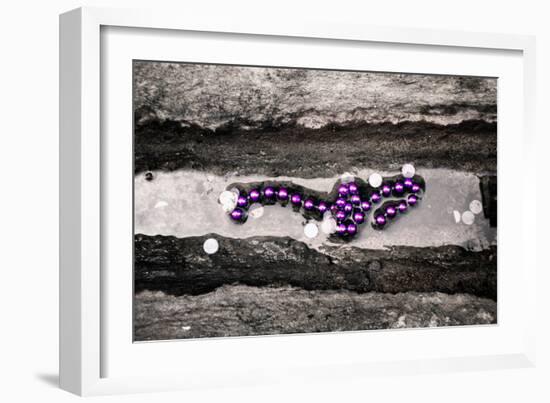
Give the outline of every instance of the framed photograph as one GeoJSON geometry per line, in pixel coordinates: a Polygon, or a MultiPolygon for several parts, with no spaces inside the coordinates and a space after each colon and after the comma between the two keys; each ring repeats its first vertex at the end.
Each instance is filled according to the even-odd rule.
{"type": "Polygon", "coordinates": [[[61,172],[60,379],[62,388],[83,395],[287,382],[295,378],[329,381],[354,376],[534,366],[534,319],[525,313],[534,312],[536,264],[528,207],[519,195],[536,192],[534,178],[523,173],[531,171],[533,147],[534,39],[528,36],[364,27],[306,21],[298,26],[177,18],[167,13],[87,8],[64,13],[60,19],[61,172]]]}

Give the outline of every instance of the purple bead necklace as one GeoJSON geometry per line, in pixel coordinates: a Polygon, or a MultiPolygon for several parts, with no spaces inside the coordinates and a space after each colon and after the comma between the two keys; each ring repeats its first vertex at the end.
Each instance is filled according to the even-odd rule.
{"type": "Polygon", "coordinates": [[[420,177],[406,178],[400,175],[392,179],[384,180],[381,186],[376,188],[366,184],[359,184],[355,182],[341,183],[337,186],[336,198],[329,200],[307,196],[298,191],[290,191],[288,187],[282,186],[269,186],[252,188],[248,192],[240,190],[236,202],[236,206],[229,214],[230,218],[237,223],[243,223],[247,220],[248,209],[253,203],[272,204],[279,203],[285,206],[290,203],[295,210],[303,210],[306,214],[311,213],[315,219],[320,220],[328,210],[336,222],[336,236],[346,239],[352,239],[358,232],[359,226],[365,223],[368,215],[375,205],[382,203],[374,212],[371,224],[375,229],[383,229],[400,215],[408,213],[408,209],[416,206],[421,199],[421,195],[425,190],[425,181],[420,177]]]}

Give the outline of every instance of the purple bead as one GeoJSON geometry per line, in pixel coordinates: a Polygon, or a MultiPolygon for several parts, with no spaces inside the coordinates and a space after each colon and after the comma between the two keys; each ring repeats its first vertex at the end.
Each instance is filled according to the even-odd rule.
{"type": "Polygon", "coordinates": [[[388,206],[386,209],[386,213],[388,217],[393,218],[397,213],[397,211],[395,207],[393,206],[388,206]]]}
{"type": "Polygon", "coordinates": [[[248,204],[248,198],[244,195],[239,195],[239,197],[237,199],[237,206],[242,207],[246,207],[248,204]]]}
{"type": "Polygon", "coordinates": [[[357,232],[357,225],[353,223],[351,223],[347,225],[347,233],[350,235],[355,235],[357,232]]]}
{"type": "Polygon", "coordinates": [[[257,202],[259,201],[261,196],[260,191],[256,189],[252,189],[249,194],[249,197],[252,202],[257,202]]]}
{"type": "Polygon", "coordinates": [[[269,199],[273,198],[275,195],[275,191],[273,187],[266,187],[264,190],[264,196],[269,199]]]}
{"type": "Polygon", "coordinates": [[[404,184],[401,182],[396,182],[394,186],[394,189],[396,193],[400,194],[404,192],[404,184]]]}
{"type": "Polygon", "coordinates": [[[330,209],[333,214],[337,214],[336,213],[339,209],[337,205],[335,204],[333,204],[330,208],[330,209]]]}
{"type": "Polygon", "coordinates": [[[411,189],[413,185],[413,180],[410,178],[406,178],[403,182],[405,189],[411,189]]]}
{"type": "Polygon", "coordinates": [[[335,215],[336,219],[339,221],[340,221],[344,220],[347,216],[346,212],[345,212],[342,210],[338,210],[335,215]]]}
{"type": "Polygon", "coordinates": [[[418,197],[415,195],[409,195],[409,197],[407,199],[408,203],[410,206],[414,206],[416,205],[418,201],[418,197]]]}
{"type": "Polygon", "coordinates": [[[326,202],[322,201],[320,201],[318,205],[318,209],[321,214],[325,213],[328,209],[328,206],[326,202]]]}
{"type": "Polygon", "coordinates": [[[243,216],[244,217],[244,211],[238,208],[235,208],[230,214],[230,216],[233,220],[238,221],[242,220],[243,216]]]}
{"type": "Polygon", "coordinates": [[[336,232],[340,235],[345,235],[347,230],[347,226],[345,224],[341,223],[339,224],[338,224],[336,228],[336,232]]]}
{"type": "Polygon", "coordinates": [[[357,206],[361,204],[361,199],[359,195],[354,194],[354,195],[351,196],[350,200],[352,204],[357,206]]]}
{"type": "Polygon", "coordinates": [[[353,205],[349,202],[345,204],[343,210],[347,213],[351,213],[353,210],[353,205]]]}
{"type": "Polygon", "coordinates": [[[281,187],[278,192],[278,199],[282,201],[284,201],[288,200],[289,195],[287,189],[283,187],[281,187]]]}
{"type": "Polygon", "coordinates": [[[350,182],[348,185],[349,193],[353,195],[359,194],[358,193],[359,189],[357,184],[354,182],[350,182]]]}
{"type": "Polygon", "coordinates": [[[406,202],[405,201],[401,201],[398,205],[398,209],[400,213],[402,213],[406,212],[408,207],[406,202]]]}
{"type": "Polygon", "coordinates": [[[384,215],[379,215],[375,217],[375,221],[378,226],[384,226],[386,223],[386,217],[385,219],[384,215]]]}
{"type": "Polygon", "coordinates": [[[386,197],[390,196],[391,194],[391,188],[390,186],[386,184],[387,185],[383,185],[381,191],[383,196],[386,197]]]}
{"type": "Polygon", "coordinates": [[[296,193],[291,196],[291,203],[296,206],[301,205],[302,198],[300,194],[296,193]]]}
{"type": "Polygon", "coordinates": [[[347,184],[342,184],[338,187],[338,191],[339,195],[344,196],[348,195],[349,191],[349,188],[347,184]]]}
{"type": "Polygon", "coordinates": [[[411,188],[411,191],[415,193],[419,192],[420,190],[420,186],[418,184],[414,183],[411,188]]]}
{"type": "Polygon", "coordinates": [[[371,195],[371,201],[372,203],[376,203],[380,202],[381,198],[380,194],[376,192],[371,195]]]}
{"type": "Polygon", "coordinates": [[[370,210],[371,209],[371,205],[370,202],[365,200],[361,202],[361,207],[364,212],[366,212],[370,210]]]}
{"type": "Polygon", "coordinates": [[[365,214],[359,211],[354,213],[353,218],[356,223],[359,224],[363,223],[365,219],[365,214]]]}
{"type": "Polygon", "coordinates": [[[307,210],[312,210],[315,206],[314,201],[311,199],[306,199],[304,203],[304,209],[307,210]]]}
{"type": "Polygon", "coordinates": [[[337,208],[342,209],[346,204],[346,200],[343,198],[338,198],[337,200],[336,198],[335,206],[336,204],[337,208]]]}

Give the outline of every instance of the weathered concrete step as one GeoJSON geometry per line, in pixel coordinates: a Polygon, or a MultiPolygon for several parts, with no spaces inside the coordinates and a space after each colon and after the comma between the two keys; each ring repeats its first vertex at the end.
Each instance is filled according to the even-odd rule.
{"type": "Polygon", "coordinates": [[[255,286],[287,285],[300,287],[307,290],[349,290],[363,293],[373,291],[391,293],[414,291],[424,292],[467,293],[496,300],[497,290],[497,260],[496,247],[478,252],[469,251],[457,246],[445,246],[425,248],[407,247],[395,247],[385,250],[371,250],[352,247],[324,246],[321,252],[291,238],[267,237],[256,237],[244,239],[225,238],[215,235],[179,239],[171,236],[155,236],[135,235],[135,291],[158,290],[175,295],[208,293],[221,286],[237,283],[255,286]],[[217,253],[209,256],[202,251],[204,241],[211,237],[217,238],[220,247],[217,253]]]}
{"type": "Polygon", "coordinates": [[[290,287],[274,288],[261,288],[242,286],[224,286],[211,293],[198,296],[172,296],[159,292],[144,291],[135,296],[135,341],[178,339],[188,338],[302,333],[359,330],[490,324],[496,323],[496,301],[464,294],[450,295],[439,293],[417,293],[413,292],[396,294],[371,293],[359,294],[347,291],[307,291],[290,287]]]}

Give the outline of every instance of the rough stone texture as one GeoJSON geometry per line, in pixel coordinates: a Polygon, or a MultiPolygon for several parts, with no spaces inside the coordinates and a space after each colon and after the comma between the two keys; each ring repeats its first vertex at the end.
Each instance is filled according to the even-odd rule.
{"type": "Polygon", "coordinates": [[[237,129],[218,130],[214,132],[194,127],[184,128],[173,122],[160,123],[156,121],[135,127],[135,172],[159,169],[168,171],[182,168],[207,171],[220,175],[230,172],[241,175],[260,174],[271,176],[285,175],[307,178],[334,176],[356,168],[373,167],[380,170],[393,170],[400,167],[403,163],[413,161],[416,167],[431,168],[448,168],[477,173],[496,172],[496,123],[488,123],[481,121],[470,121],[444,126],[423,122],[388,123],[343,127],[326,126],[320,129],[306,129],[299,127],[245,131],[237,129]]]}
{"type": "Polygon", "coordinates": [[[493,78],[340,71],[304,69],[248,67],[138,61],[134,63],[135,102],[136,120],[140,124],[148,120],[173,121],[213,129],[228,125],[238,128],[259,128],[268,125],[274,127],[290,124],[313,128],[319,128],[327,125],[354,122],[380,123],[384,122],[425,121],[444,125],[469,120],[484,120],[493,123],[496,119],[497,80],[493,78]]]}
{"type": "Polygon", "coordinates": [[[450,295],[439,293],[410,293],[391,294],[373,293],[359,294],[347,291],[307,291],[290,287],[274,288],[260,288],[244,286],[225,286],[211,293],[195,296],[172,296],[159,292],[144,291],[135,296],[135,321],[134,340],[139,341],[209,337],[261,335],[380,329],[489,324],[496,323],[496,301],[462,294],[450,295]]]}
{"type": "Polygon", "coordinates": [[[180,239],[168,236],[135,235],[135,291],[158,290],[174,295],[207,293],[223,285],[238,283],[255,286],[289,285],[311,290],[350,290],[362,293],[372,291],[391,293],[414,291],[426,292],[465,293],[496,299],[497,291],[497,260],[496,247],[480,252],[469,251],[457,246],[446,246],[425,248],[407,247],[394,247],[388,250],[369,250],[351,247],[325,246],[322,252],[312,249],[303,243],[290,238],[257,237],[244,239],[230,239],[211,234],[200,237],[191,237],[180,239]],[[215,237],[221,246],[215,255],[206,255],[202,250],[204,239],[215,237]]]}

